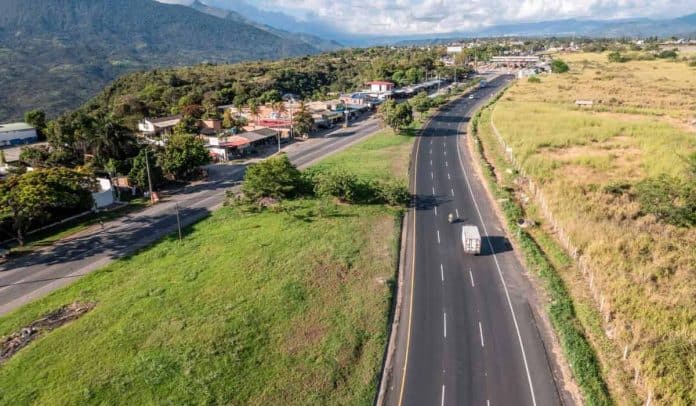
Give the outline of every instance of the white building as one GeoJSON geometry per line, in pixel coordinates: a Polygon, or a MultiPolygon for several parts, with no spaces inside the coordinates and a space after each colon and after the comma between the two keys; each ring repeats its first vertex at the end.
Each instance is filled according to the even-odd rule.
{"type": "Polygon", "coordinates": [[[92,195],[94,202],[95,209],[99,209],[110,206],[116,202],[114,195],[114,189],[110,180],[106,178],[96,178],[99,186],[99,192],[93,192],[92,195]]]}
{"type": "Polygon", "coordinates": [[[138,123],[138,128],[141,133],[145,135],[155,136],[158,135],[172,133],[174,128],[181,120],[181,115],[174,116],[154,119],[152,118],[145,118],[138,123]]]}
{"type": "Polygon", "coordinates": [[[378,93],[389,92],[393,90],[394,88],[394,83],[387,81],[373,81],[366,84],[370,86],[370,91],[374,93],[378,93]]]}
{"type": "Polygon", "coordinates": [[[19,122],[17,123],[0,124],[0,146],[20,145],[33,143],[38,141],[38,137],[36,129],[27,123],[19,122]]]}

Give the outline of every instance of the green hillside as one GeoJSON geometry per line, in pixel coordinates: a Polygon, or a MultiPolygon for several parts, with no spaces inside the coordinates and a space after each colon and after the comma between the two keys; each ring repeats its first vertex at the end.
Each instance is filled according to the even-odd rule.
{"type": "Polygon", "coordinates": [[[94,95],[109,82],[125,72],[163,66],[189,65],[205,62],[218,63],[257,59],[271,59],[315,53],[318,49],[301,41],[290,41],[275,34],[240,21],[225,20],[182,6],[168,5],[149,0],[3,0],[0,4],[0,75],[3,79],[3,90],[0,94],[0,121],[16,119],[29,109],[41,108],[53,115],[77,106],[94,95]]]}

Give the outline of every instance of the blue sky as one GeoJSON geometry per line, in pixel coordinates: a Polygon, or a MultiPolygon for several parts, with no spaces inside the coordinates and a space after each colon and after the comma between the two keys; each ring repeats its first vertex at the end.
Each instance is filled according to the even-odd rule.
{"type": "MultiPolygon", "coordinates": [[[[335,0],[246,0],[247,3],[266,11],[279,11],[293,16],[299,20],[324,23],[346,33],[359,34],[368,26],[388,35],[443,33],[454,31],[468,31],[487,26],[506,23],[551,20],[570,18],[610,19],[636,17],[662,18],[679,16],[696,12],[696,0],[335,0]]],[[[201,0],[205,3],[234,10],[240,0],[201,0]]],[[[194,0],[157,0],[162,2],[187,4],[194,0]]]]}

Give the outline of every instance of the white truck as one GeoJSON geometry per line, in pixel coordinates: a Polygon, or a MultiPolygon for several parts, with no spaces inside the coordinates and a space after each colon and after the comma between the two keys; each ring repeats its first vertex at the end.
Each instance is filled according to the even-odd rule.
{"type": "Polygon", "coordinates": [[[471,254],[475,255],[480,254],[481,250],[481,236],[479,232],[478,227],[474,225],[464,225],[462,228],[462,243],[464,250],[465,254],[471,254]]]}

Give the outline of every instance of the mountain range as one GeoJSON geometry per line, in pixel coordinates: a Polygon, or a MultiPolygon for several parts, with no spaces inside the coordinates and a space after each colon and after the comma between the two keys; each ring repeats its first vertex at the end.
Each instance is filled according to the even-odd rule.
{"type": "MultiPolygon", "coordinates": [[[[418,40],[467,38],[501,36],[574,36],[597,37],[638,37],[655,36],[662,37],[675,35],[696,36],[696,13],[678,18],[660,19],[639,18],[612,20],[584,19],[571,19],[503,24],[468,30],[454,30],[450,32],[431,33],[408,35],[365,35],[350,33],[338,30],[316,16],[310,16],[302,21],[280,11],[267,11],[255,6],[244,0],[191,0],[193,8],[202,6],[232,12],[245,19],[267,27],[281,28],[293,33],[308,34],[350,46],[359,46],[413,43],[418,40]]],[[[185,4],[186,0],[176,0],[185,4]]]]}
{"type": "Polygon", "coordinates": [[[163,4],[152,0],[1,0],[0,5],[0,73],[4,87],[0,93],[0,122],[20,118],[24,112],[34,108],[42,108],[51,116],[75,107],[94,95],[113,79],[126,72],[165,66],[190,65],[204,62],[215,63],[234,62],[253,59],[272,59],[313,54],[320,51],[320,47],[312,45],[300,36],[285,34],[273,29],[263,29],[241,17],[222,18],[184,6],[163,4]]]}

